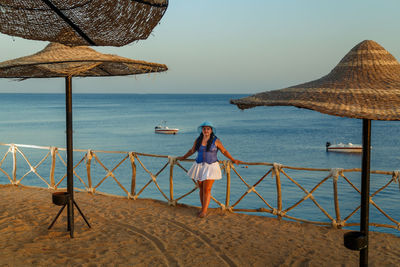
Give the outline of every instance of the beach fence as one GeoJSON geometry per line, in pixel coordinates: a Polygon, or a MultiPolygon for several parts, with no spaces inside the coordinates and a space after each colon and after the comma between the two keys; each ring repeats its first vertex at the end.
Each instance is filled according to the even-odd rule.
{"type": "MultiPolygon", "coordinates": [[[[277,163],[249,162],[235,166],[230,160],[219,161],[225,177],[212,193],[213,205],[222,211],[252,213],[259,215],[266,215],[336,228],[359,226],[360,198],[360,168],[349,169],[309,168],[287,166],[277,163]]],[[[198,202],[197,184],[185,175],[193,160],[179,161],[173,156],[133,152],[74,149],[74,190],[95,194],[119,195],[134,200],[141,198],[152,198],[164,200],[170,205],[185,204],[191,206],[198,202]]],[[[46,187],[52,191],[65,190],[66,184],[66,148],[0,143],[0,184],[7,184],[46,187]]],[[[371,171],[370,225],[382,229],[400,230],[400,200],[400,171],[376,171],[371,171]]]]}

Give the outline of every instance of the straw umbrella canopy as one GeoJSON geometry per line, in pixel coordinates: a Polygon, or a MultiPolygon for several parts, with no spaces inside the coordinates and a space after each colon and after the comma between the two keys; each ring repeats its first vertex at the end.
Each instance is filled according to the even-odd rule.
{"type": "Polygon", "coordinates": [[[149,36],[153,29],[159,22],[163,16],[168,6],[168,0],[94,0],[90,1],[86,0],[0,0],[0,32],[10,35],[29,39],[56,42],[71,45],[123,46],[136,40],[145,39],[149,36]]]}
{"type": "Polygon", "coordinates": [[[378,120],[400,120],[400,63],[388,52],[384,48],[374,41],[367,40],[360,43],[348,52],[345,56],[329,74],[319,79],[309,82],[289,87],[289,88],[259,93],[248,97],[231,101],[232,104],[236,104],[239,108],[244,109],[251,108],[257,106],[295,106],[301,108],[311,109],[326,114],[344,117],[378,120]]]}
{"type": "Polygon", "coordinates": [[[326,114],[344,117],[363,119],[363,147],[362,170],[361,217],[360,221],[361,237],[357,240],[365,244],[360,249],[360,264],[362,265],[368,262],[368,231],[369,209],[369,183],[370,161],[370,140],[371,120],[400,120],[400,64],[392,55],[376,42],[369,40],[364,40],[349,51],[332,71],[327,75],[313,81],[278,90],[264,92],[240,99],[231,100],[231,103],[236,105],[241,109],[245,109],[260,106],[292,106],[314,110],[326,114]]]}
{"type": "Polygon", "coordinates": [[[51,43],[42,50],[32,55],[27,56],[11,60],[0,62],[0,78],[15,78],[19,79],[38,78],[66,77],[70,76],[79,77],[112,76],[118,76],[131,75],[155,72],[167,71],[167,66],[163,64],[145,62],[108,54],[102,54],[87,46],[74,46],[72,47],[56,43],[51,43]]]}
{"type": "MultiPolygon", "coordinates": [[[[77,46],[71,47],[56,43],[50,43],[45,49],[35,54],[7,61],[0,63],[0,78],[16,78],[20,79],[39,78],[66,77],[66,121],[67,165],[67,182],[68,204],[68,230],[73,238],[74,226],[73,205],[79,209],[73,197],[73,175],[72,112],[72,77],[118,76],[129,75],[133,75],[156,72],[162,72],[167,70],[167,66],[162,64],[152,63],[125,58],[113,55],[101,54],[90,48],[85,46],[77,46]]],[[[56,217],[57,218],[62,209],[56,217]]]]}

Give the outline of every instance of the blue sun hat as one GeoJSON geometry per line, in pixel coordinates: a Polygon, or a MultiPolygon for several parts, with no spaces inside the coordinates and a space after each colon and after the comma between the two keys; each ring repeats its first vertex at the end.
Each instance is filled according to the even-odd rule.
{"type": "Polygon", "coordinates": [[[198,132],[199,134],[202,133],[202,127],[206,126],[211,127],[214,134],[216,134],[216,130],[212,123],[208,121],[205,121],[199,125],[198,128],[198,132]]]}

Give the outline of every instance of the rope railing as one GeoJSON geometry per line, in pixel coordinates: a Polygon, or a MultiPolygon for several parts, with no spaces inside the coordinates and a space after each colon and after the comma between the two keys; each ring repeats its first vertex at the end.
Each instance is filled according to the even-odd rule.
{"type": "MultiPolygon", "coordinates": [[[[249,168],[259,166],[266,167],[259,178],[254,181],[254,176],[246,177],[231,161],[223,160],[220,164],[226,178],[226,189],[223,197],[220,193],[218,198],[213,195],[212,199],[222,210],[232,212],[249,212],[268,213],[278,217],[296,221],[329,226],[336,228],[359,225],[359,222],[351,222],[350,219],[357,221],[354,215],[360,210],[360,205],[356,204],[351,209],[347,207],[345,213],[341,208],[339,197],[344,194],[338,187],[339,182],[342,187],[347,186],[346,194],[350,192],[361,195],[360,188],[349,179],[348,174],[362,172],[359,168],[348,169],[310,168],[286,166],[278,163],[254,162],[246,162],[241,165],[249,168]],[[292,215],[307,201],[311,201],[315,209],[324,216],[324,220],[311,220],[298,215],[292,215]],[[332,181],[332,193],[328,201],[319,199],[316,195],[317,190],[332,181]],[[246,204],[245,199],[252,195],[261,201],[262,206],[257,208],[239,207],[246,204]],[[295,179],[293,175],[299,173],[322,173],[322,178],[311,178],[304,180],[295,179]],[[270,193],[266,192],[262,186],[267,183],[275,182],[275,200],[271,199],[270,193]],[[289,187],[293,192],[294,188],[300,192],[299,196],[294,197],[292,193],[288,194],[283,192],[289,187]],[[241,186],[245,186],[241,194],[241,191],[241,186]],[[289,197],[293,203],[289,203],[289,197]]],[[[107,182],[112,184],[113,188],[119,188],[128,199],[136,200],[153,184],[161,198],[166,200],[172,207],[181,202],[198,189],[195,181],[184,190],[174,191],[174,179],[177,169],[183,177],[187,171],[183,164],[194,160],[187,159],[180,162],[173,156],[119,151],[87,150],[77,149],[73,153],[79,154],[78,161],[74,166],[75,190],[85,191],[91,194],[98,193],[106,193],[103,188],[107,182]],[[101,159],[100,154],[112,156],[116,159],[112,167],[107,167],[105,161],[101,159]],[[131,169],[130,179],[126,173],[122,176],[117,173],[120,169],[127,166],[131,169]],[[145,159],[151,159],[151,166],[153,170],[145,163],[145,159]],[[162,163],[154,167],[156,159],[162,163]],[[137,178],[139,170],[143,173],[137,178]],[[167,175],[166,179],[161,174],[167,175]],[[100,169],[103,174],[99,175],[100,169]]],[[[65,183],[66,171],[66,163],[62,154],[63,148],[16,144],[8,144],[0,143],[0,148],[4,147],[4,154],[0,162],[0,184],[5,177],[10,184],[18,185],[25,181],[29,175],[42,182],[51,190],[60,190],[65,183]],[[32,149],[44,151],[43,155],[35,156],[41,159],[36,163],[27,157],[26,149],[32,149]],[[39,167],[44,166],[46,161],[50,171],[48,177],[39,173],[39,167]]],[[[384,176],[385,182],[374,191],[371,191],[370,203],[390,224],[370,222],[371,226],[388,228],[400,230],[398,212],[388,211],[377,203],[374,198],[395,184],[400,185],[400,171],[377,171],[371,171],[371,174],[384,176]]],[[[191,181],[187,177],[185,181],[191,181]]]]}

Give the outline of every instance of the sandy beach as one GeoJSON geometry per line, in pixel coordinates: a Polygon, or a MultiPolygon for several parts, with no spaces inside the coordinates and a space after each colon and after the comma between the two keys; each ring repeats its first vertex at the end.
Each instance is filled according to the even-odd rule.
{"type": "MultiPolygon", "coordinates": [[[[83,193],[76,193],[75,199],[91,223],[92,228],[88,228],[81,217],[75,211],[75,237],[71,239],[66,228],[66,211],[64,211],[51,230],[46,229],[61,208],[51,203],[51,190],[18,186],[0,185],[0,194],[2,204],[0,208],[0,266],[205,266],[358,266],[359,253],[346,249],[343,245],[343,230],[335,230],[317,226],[250,215],[223,213],[219,210],[212,210],[205,219],[196,218],[197,208],[184,206],[172,207],[161,201],[141,199],[135,201],[121,198],[83,193]]],[[[400,238],[393,235],[373,232],[370,235],[369,266],[398,266],[400,261],[400,238]]]]}

